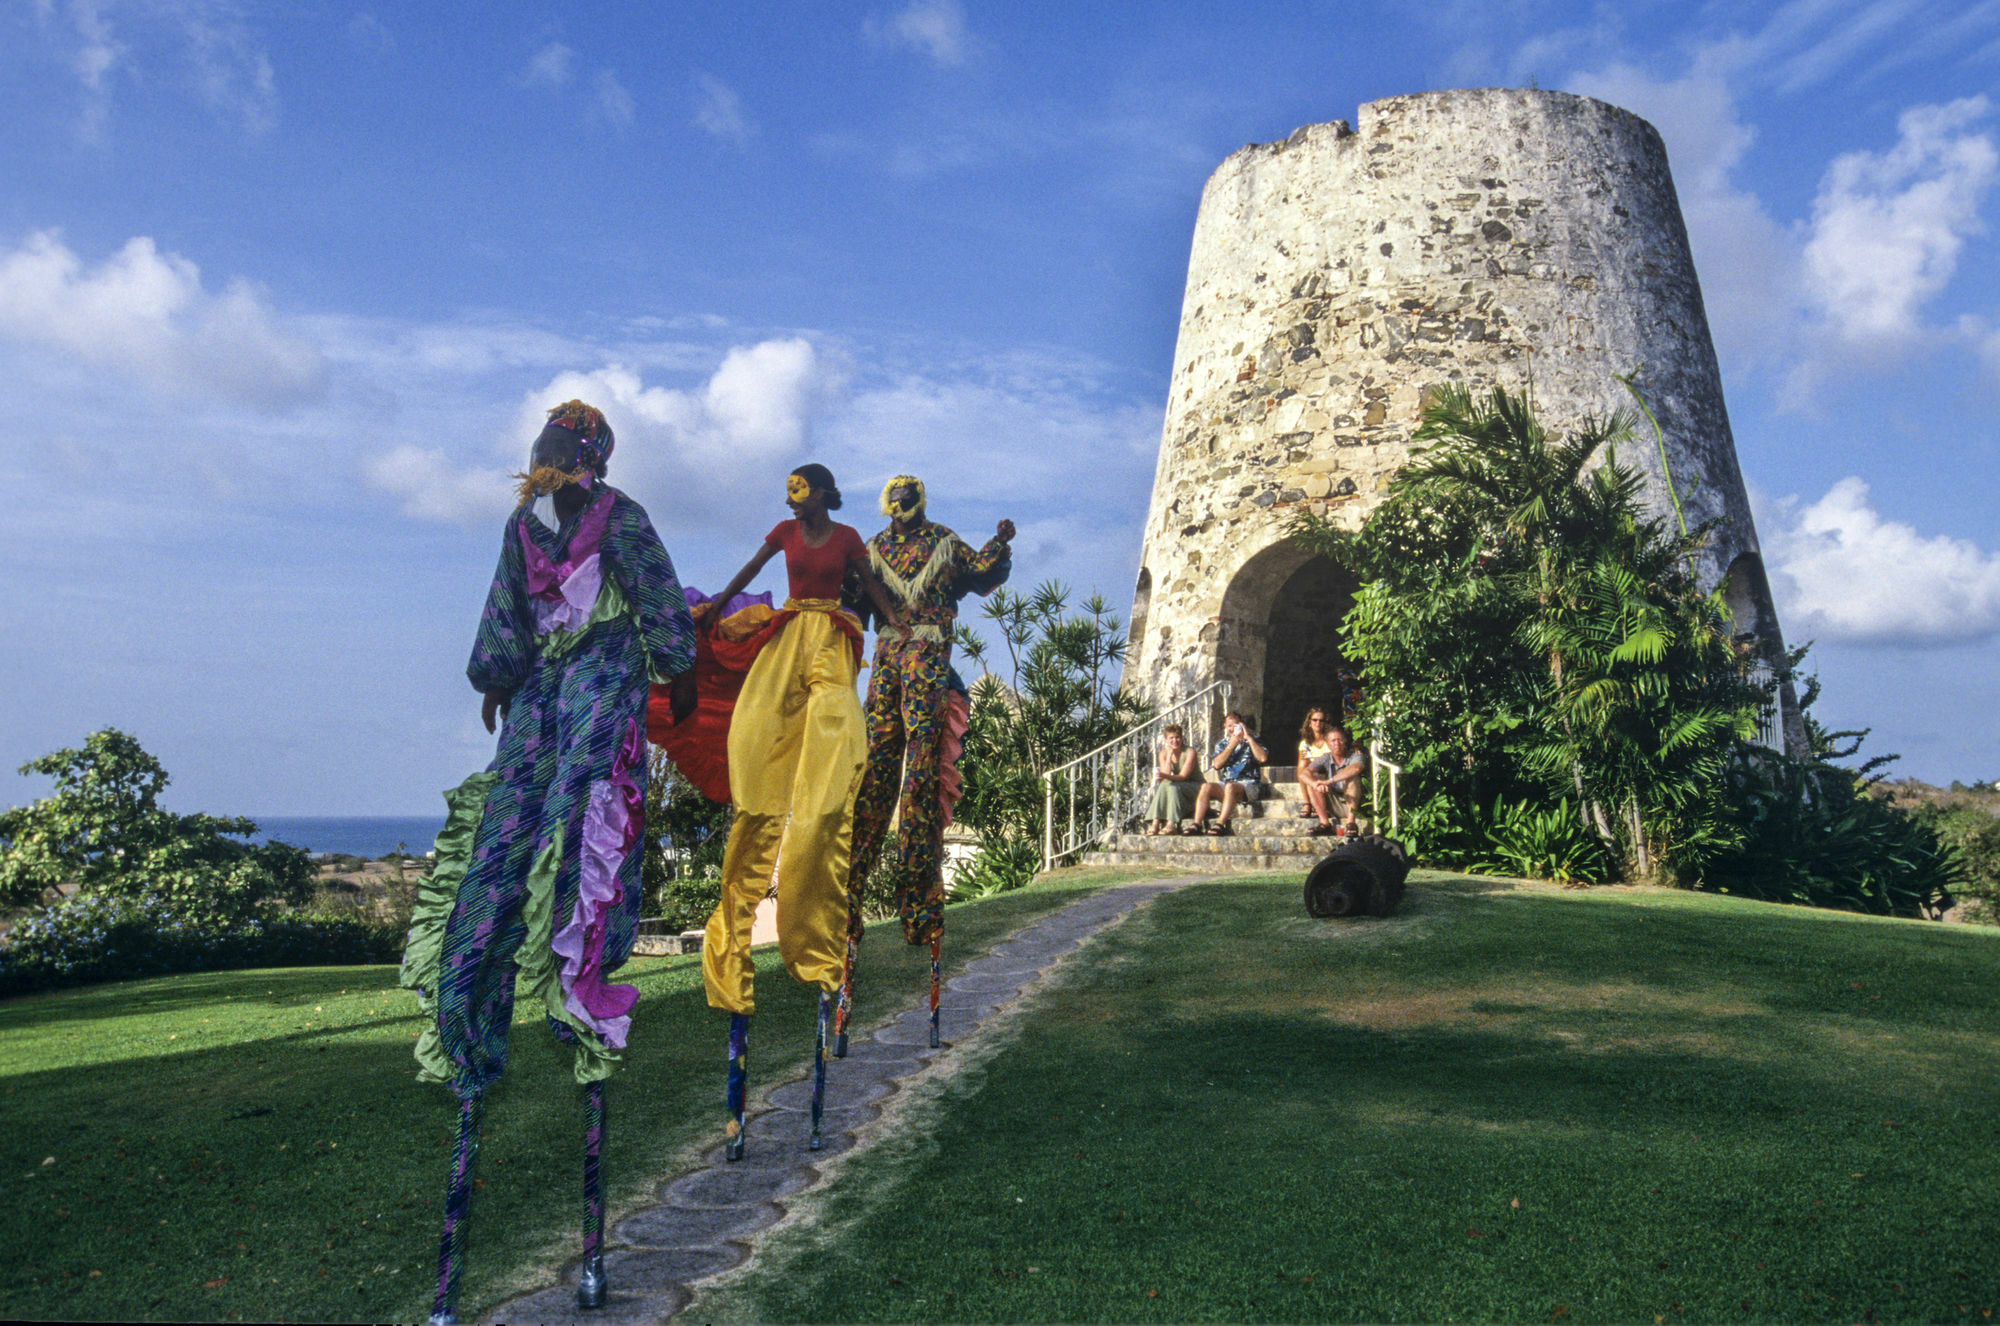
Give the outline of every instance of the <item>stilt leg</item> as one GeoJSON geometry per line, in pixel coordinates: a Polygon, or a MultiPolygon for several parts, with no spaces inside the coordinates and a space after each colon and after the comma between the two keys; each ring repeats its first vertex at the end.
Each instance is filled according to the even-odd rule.
{"type": "Polygon", "coordinates": [[[480,1103],[478,1099],[461,1100],[458,1131],[439,1247],[438,1277],[430,1324],[440,1326],[456,1322],[455,1310],[462,1266],[470,1195],[472,1190],[472,1170],[478,1149],[480,1103]]]}
{"type": "Polygon", "coordinates": [[[851,1016],[853,983],[858,959],[858,936],[851,928],[847,940],[843,978],[839,989],[833,1027],[833,1058],[845,1058],[848,1047],[848,1027],[851,1016]]]}
{"type": "Polygon", "coordinates": [[[822,991],[818,1003],[814,1064],[814,1078],[811,1105],[809,1149],[816,1151],[822,1148],[822,1126],[828,1055],[828,1035],[832,998],[822,991]]]}
{"type": "Polygon", "coordinates": [[[931,944],[930,987],[929,1007],[930,1015],[929,1044],[932,1049],[940,1046],[939,1025],[941,932],[934,935],[931,944]]]}
{"type": "Polygon", "coordinates": [[[747,1039],[749,1016],[745,1014],[731,1014],[728,1053],[727,1106],[730,1116],[726,1126],[725,1158],[730,1161],[740,1160],[744,1153],[745,1141],[744,1130],[745,1099],[747,1087],[747,1039]]]}
{"type": "Polygon", "coordinates": [[[605,1084],[602,1080],[589,1083],[585,1089],[584,1215],[583,1260],[578,1282],[577,1299],[579,1308],[587,1310],[602,1307],[607,1291],[602,1252],[604,1220],[604,1205],[599,1166],[605,1123],[605,1084]]]}

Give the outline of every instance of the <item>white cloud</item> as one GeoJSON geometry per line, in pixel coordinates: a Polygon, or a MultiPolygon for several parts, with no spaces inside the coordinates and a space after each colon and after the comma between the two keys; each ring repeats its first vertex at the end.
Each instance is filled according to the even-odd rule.
{"type": "Polygon", "coordinates": [[[258,291],[240,279],[214,294],[204,289],[197,264],[179,255],[160,252],[149,237],[137,237],[92,270],[50,230],[31,235],[19,248],[0,254],[0,336],[57,350],[131,374],[157,388],[183,394],[212,394],[265,408],[291,406],[316,395],[323,389],[324,365],[318,348],[282,329],[258,291]]]}
{"type": "Polygon", "coordinates": [[[566,85],[572,78],[576,52],[561,42],[552,42],[536,51],[523,72],[520,80],[524,86],[558,88],[566,85]]]}
{"type": "MultiPolygon", "coordinates": [[[[610,480],[640,500],[660,525],[709,526],[733,520],[745,495],[780,491],[782,476],[802,460],[815,418],[834,382],[811,342],[792,337],[732,348],[702,388],[690,391],[647,385],[639,373],[616,363],[591,371],[563,371],[523,399],[507,438],[495,444],[510,455],[541,429],[548,407],[579,397],[605,411],[618,440],[610,464],[610,480]]],[[[405,445],[363,462],[371,483],[404,499],[404,511],[420,518],[458,522],[489,517],[494,509],[486,495],[506,492],[494,469],[453,465],[441,451],[405,445]]]]}
{"type": "Polygon", "coordinates": [[[278,102],[274,69],[262,42],[243,17],[243,6],[233,0],[183,0],[170,4],[121,4],[114,0],[39,0],[37,7],[45,33],[60,16],[63,33],[54,39],[75,44],[68,61],[83,91],[81,130],[86,138],[100,138],[110,120],[115,78],[119,74],[155,82],[173,81],[176,64],[209,108],[254,133],[266,132],[276,124],[278,102]]]}
{"type": "Polygon", "coordinates": [[[1707,45],[1697,53],[1687,73],[1676,80],[1656,80],[1631,65],[1621,64],[1570,78],[1570,89],[1631,110],[1657,127],[1667,148],[1718,353],[1727,364],[1767,359],[1788,337],[1799,315],[1799,257],[1795,240],[1768,214],[1758,197],[1734,184],[1732,174],[1754,141],[1756,132],[1742,121],[1730,81],[1743,56],[1739,43],[1707,45]]]}
{"type": "Polygon", "coordinates": [[[1983,551],[1970,541],[1943,536],[1925,538],[1908,524],[1884,519],[1870,504],[1868,485],[1850,476],[1835,484],[1822,499],[1801,509],[1793,498],[1758,516],[1773,591],[1789,634],[1841,641],[1926,646],[1977,640],[2000,634],[2000,554],[1983,551]]]}
{"type": "Polygon", "coordinates": [[[442,450],[403,444],[384,454],[368,458],[363,465],[364,474],[371,486],[400,499],[403,513],[416,518],[458,524],[483,524],[506,514],[513,504],[508,473],[499,469],[469,469],[454,465],[442,450]]]}
{"type": "Polygon", "coordinates": [[[880,44],[903,47],[923,55],[938,65],[948,67],[963,64],[967,56],[969,41],[963,9],[956,0],[915,0],[887,20],[869,18],[863,29],[869,39],[880,44]]]}
{"type": "Polygon", "coordinates": [[[349,21],[346,31],[348,40],[359,50],[375,56],[386,56],[394,52],[397,44],[393,35],[372,13],[364,11],[357,14],[349,21]]]}
{"type": "Polygon", "coordinates": [[[720,79],[705,73],[698,73],[695,79],[699,92],[696,103],[695,124],[713,136],[744,147],[755,132],[755,125],[746,117],[739,95],[720,79]]]}
{"type": "Polygon", "coordinates": [[[610,123],[620,129],[629,127],[634,121],[637,106],[631,94],[610,70],[599,71],[595,81],[596,93],[599,108],[610,123]]]}
{"type": "Polygon", "coordinates": [[[1977,213],[2000,164],[1991,136],[1964,131],[1989,112],[1984,96],[1910,109],[1899,118],[1899,141],[1885,153],[1859,151],[1836,158],[1823,178],[1804,255],[1808,288],[1835,333],[1847,341],[1907,340],[1919,332],[1919,309],[1950,282],[1964,238],[1983,229],[1977,213]]]}

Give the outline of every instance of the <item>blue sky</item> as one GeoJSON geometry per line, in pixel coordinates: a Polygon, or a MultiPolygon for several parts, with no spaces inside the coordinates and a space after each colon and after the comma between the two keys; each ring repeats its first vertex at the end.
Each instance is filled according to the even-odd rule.
{"type": "Polygon", "coordinates": [[[1068,5],[932,0],[744,6],[235,4],[220,0],[17,0],[0,8],[0,464],[12,495],[0,515],[18,578],[1,605],[0,803],[43,791],[11,767],[110,723],[133,732],[170,767],[177,808],[253,814],[418,814],[491,752],[462,670],[516,469],[542,404],[579,394],[604,406],[621,436],[612,479],[649,507],[686,582],[715,587],[782,515],[782,474],[808,458],[834,468],[866,533],[881,479],[908,468],[930,480],[935,516],[971,535],[1016,518],[1018,577],[1053,576],[1127,606],[1158,439],[1193,218],[1203,180],[1228,153],[1387,96],[1444,87],[1535,84],[1599,95],[1651,118],[1668,143],[1722,360],[1735,433],[1788,637],[1814,640],[1827,722],[1864,727],[1926,779],[2000,777],[2000,722],[1990,698],[2000,659],[2000,235],[2000,0],[1793,0],[1792,4],[1068,5]]]}

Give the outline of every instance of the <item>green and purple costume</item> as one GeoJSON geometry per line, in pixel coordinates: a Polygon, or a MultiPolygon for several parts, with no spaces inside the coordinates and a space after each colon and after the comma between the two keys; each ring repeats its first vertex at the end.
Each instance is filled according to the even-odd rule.
{"type": "Polygon", "coordinates": [[[462,1100],[477,1100],[504,1071],[517,968],[558,1038],[576,1045],[575,1078],[585,1084],[611,1075],[625,1043],[636,989],[604,980],[628,958],[639,913],[646,751],[644,717],[650,684],[692,667],[695,631],[670,559],[640,506],[617,490],[598,482],[587,505],[553,532],[524,505],[510,517],[467,673],[475,689],[512,696],[496,755],[488,769],[446,793],[448,823],[438,839],[436,865],[418,900],[401,975],[432,1019],[415,1049],[423,1079],[448,1082],[462,1100]]]}

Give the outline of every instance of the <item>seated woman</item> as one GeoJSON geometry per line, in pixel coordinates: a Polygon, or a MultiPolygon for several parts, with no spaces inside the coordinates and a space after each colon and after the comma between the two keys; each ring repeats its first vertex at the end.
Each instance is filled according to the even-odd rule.
{"type": "Polygon", "coordinates": [[[1329,721],[1323,709],[1311,709],[1302,728],[1298,777],[1306,794],[1309,810],[1319,821],[1312,832],[1317,836],[1338,832],[1352,837],[1358,830],[1358,815],[1365,761],[1344,728],[1329,721]],[[1333,821],[1337,808],[1341,822],[1337,831],[1333,821]]]}
{"type": "Polygon", "coordinates": [[[1238,711],[1232,710],[1224,715],[1224,735],[1216,744],[1209,765],[1220,781],[1202,783],[1191,816],[1196,822],[1196,831],[1217,835],[1233,834],[1229,821],[1237,804],[1253,804],[1259,795],[1259,767],[1268,760],[1268,753],[1238,711]],[[1218,794],[1221,804],[1217,824],[1203,829],[1208,807],[1218,794]]]}
{"type": "Polygon", "coordinates": [[[1187,817],[1193,798],[1201,783],[1195,751],[1187,745],[1183,728],[1177,724],[1170,724],[1162,729],[1162,741],[1157,754],[1148,835],[1180,834],[1180,821],[1187,817]]]}

